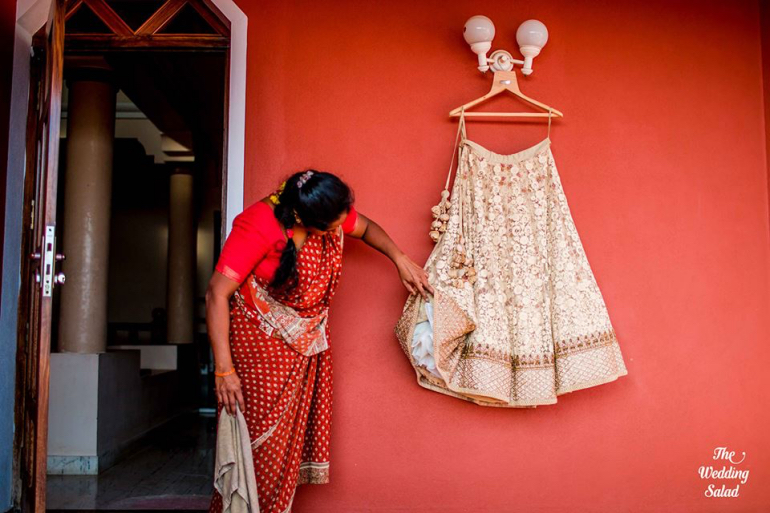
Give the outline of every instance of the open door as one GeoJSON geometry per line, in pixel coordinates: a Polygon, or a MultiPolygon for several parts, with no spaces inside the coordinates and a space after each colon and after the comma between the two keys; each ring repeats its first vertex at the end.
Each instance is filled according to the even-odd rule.
{"type": "Polygon", "coordinates": [[[48,22],[33,39],[33,53],[31,65],[30,98],[27,133],[27,165],[26,169],[21,292],[20,300],[18,369],[19,373],[17,424],[20,434],[18,459],[22,487],[20,500],[22,511],[45,512],[46,498],[47,443],[52,295],[54,286],[64,281],[63,275],[56,272],[56,263],[64,257],[56,253],[55,227],[64,41],[64,0],[52,0],[48,22]]]}

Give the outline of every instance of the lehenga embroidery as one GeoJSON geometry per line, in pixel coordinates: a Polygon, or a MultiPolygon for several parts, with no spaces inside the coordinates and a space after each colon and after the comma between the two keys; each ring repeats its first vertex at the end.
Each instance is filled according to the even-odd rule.
{"type": "Polygon", "coordinates": [[[418,364],[412,351],[416,324],[427,321],[424,300],[417,294],[409,296],[394,329],[401,346],[414,369],[419,386],[486,406],[525,407],[556,403],[558,395],[609,382],[627,374],[615,331],[572,218],[555,163],[549,136],[534,146],[511,155],[499,155],[466,138],[463,115],[458,130],[462,133],[457,169],[450,199],[447,224],[424,266],[436,293],[431,299],[433,321],[432,353],[437,374],[418,364]]]}

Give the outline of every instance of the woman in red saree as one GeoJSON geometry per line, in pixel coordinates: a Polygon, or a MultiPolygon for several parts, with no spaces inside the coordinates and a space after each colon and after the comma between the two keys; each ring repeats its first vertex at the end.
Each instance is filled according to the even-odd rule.
{"type": "MultiPolygon", "coordinates": [[[[247,421],[257,482],[259,513],[286,513],[290,511],[298,484],[323,484],[329,482],[330,454],[329,446],[332,405],[332,358],[328,320],[330,303],[340,279],[343,243],[346,236],[359,238],[393,260],[404,285],[410,293],[432,293],[425,271],[400,250],[380,226],[355,210],[352,192],[347,185],[331,173],[309,170],[291,175],[276,193],[257,202],[236,217],[206,294],[207,322],[215,359],[218,404],[217,417],[225,410],[233,415],[237,404],[247,421]]],[[[223,497],[215,488],[209,511],[219,513],[223,510],[223,497]]]]}

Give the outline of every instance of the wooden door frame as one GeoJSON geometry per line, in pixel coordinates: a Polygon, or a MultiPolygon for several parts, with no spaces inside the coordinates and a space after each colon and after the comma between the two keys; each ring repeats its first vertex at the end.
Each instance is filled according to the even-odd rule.
{"type": "MultiPolygon", "coordinates": [[[[224,149],[222,167],[222,210],[226,213],[222,217],[221,240],[225,239],[235,216],[243,210],[244,148],[245,136],[247,18],[233,0],[207,0],[218,9],[230,23],[230,46],[227,52],[227,62],[225,98],[227,104],[224,149]]],[[[17,0],[16,32],[12,76],[12,98],[29,97],[30,73],[30,51],[34,34],[46,23],[52,0],[17,0]]],[[[3,256],[4,262],[15,259],[12,266],[2,266],[2,284],[4,297],[9,295],[6,287],[14,286],[17,299],[13,312],[16,318],[13,328],[14,333],[22,327],[25,320],[18,318],[19,301],[23,297],[19,289],[20,270],[24,268],[26,255],[22,255],[22,235],[21,224],[27,221],[21,216],[26,207],[17,200],[7,202],[6,218],[20,218],[19,232],[13,231],[3,234],[4,251],[3,256]],[[9,211],[15,215],[8,216],[9,211]]],[[[5,192],[7,197],[22,197],[24,193],[25,160],[27,152],[27,134],[18,121],[23,117],[25,122],[29,113],[26,100],[23,107],[11,112],[11,122],[17,129],[9,131],[8,187],[5,192]]],[[[12,499],[15,506],[19,505],[20,497],[17,437],[14,437],[12,499]]],[[[21,288],[26,287],[26,283],[21,283],[21,288]]],[[[16,432],[22,431],[17,425],[16,432]]],[[[18,418],[14,409],[14,419],[18,418]]]]}
{"type": "MultiPolygon", "coordinates": [[[[226,93],[229,104],[227,115],[227,132],[223,186],[222,209],[226,214],[223,218],[223,240],[229,231],[235,216],[243,210],[246,91],[247,45],[247,30],[248,18],[233,0],[209,0],[230,21],[230,47],[228,55],[228,86],[226,93]]],[[[46,22],[52,0],[17,0],[17,34],[20,29],[31,47],[31,38],[46,22]]],[[[21,97],[27,98],[29,71],[29,60],[14,59],[12,87],[24,93],[21,97]]],[[[13,194],[12,190],[5,194],[13,194]]]]}

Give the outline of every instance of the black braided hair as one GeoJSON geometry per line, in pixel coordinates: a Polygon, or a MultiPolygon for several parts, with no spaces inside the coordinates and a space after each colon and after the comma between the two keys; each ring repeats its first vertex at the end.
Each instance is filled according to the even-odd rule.
{"type": "MultiPolygon", "coordinates": [[[[334,174],[310,169],[295,173],[288,178],[275,206],[274,213],[277,220],[287,229],[292,228],[296,223],[295,212],[304,226],[325,230],[345,212],[349,212],[354,202],[354,194],[350,187],[334,174]],[[298,185],[299,179],[307,171],[313,171],[311,175],[299,189],[298,185]]],[[[279,265],[270,284],[274,288],[291,290],[298,284],[299,276],[296,267],[297,249],[293,240],[289,238],[281,255],[279,265]]]]}

